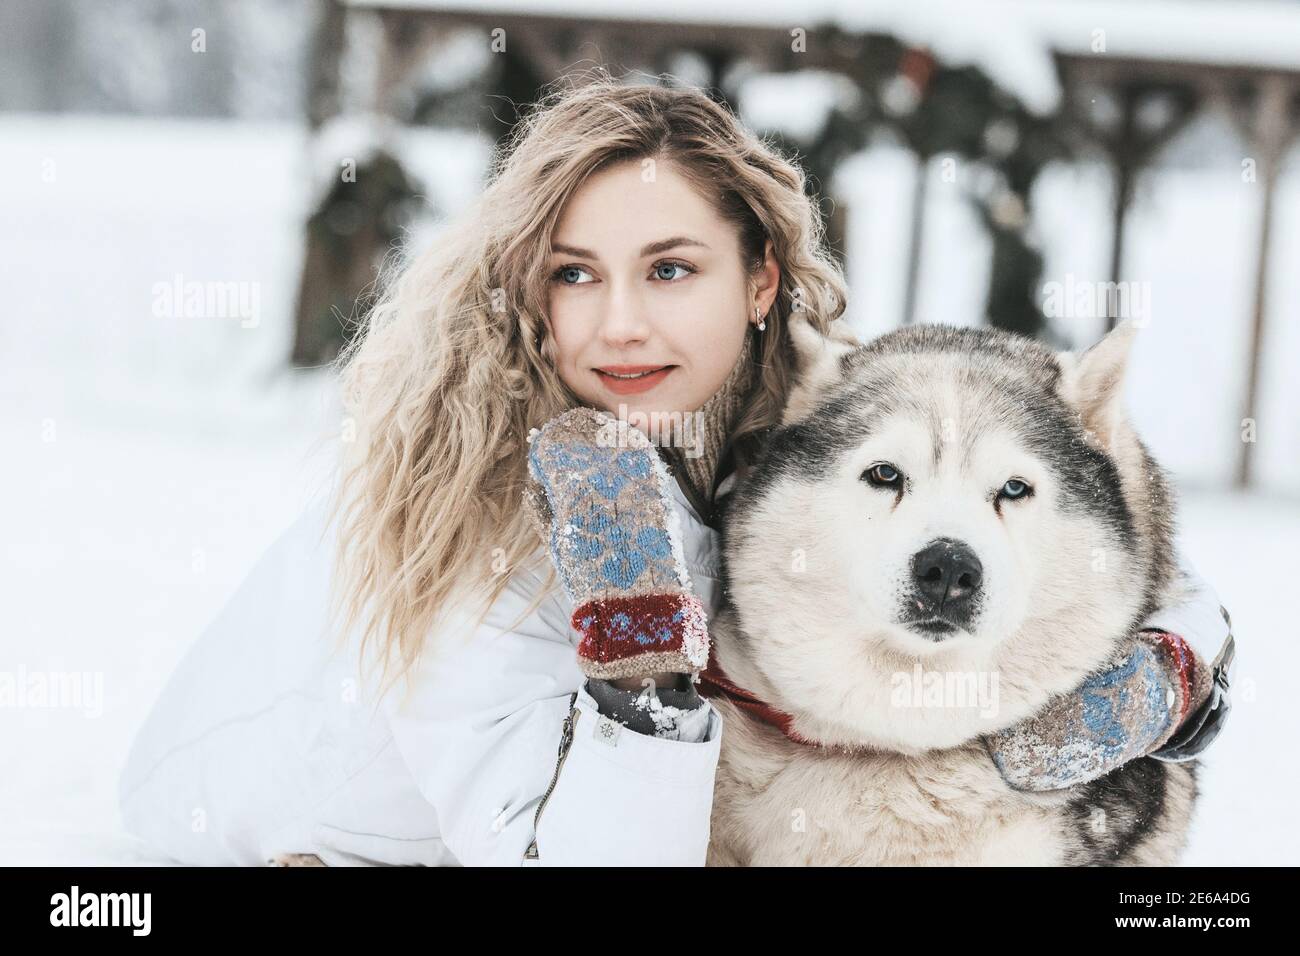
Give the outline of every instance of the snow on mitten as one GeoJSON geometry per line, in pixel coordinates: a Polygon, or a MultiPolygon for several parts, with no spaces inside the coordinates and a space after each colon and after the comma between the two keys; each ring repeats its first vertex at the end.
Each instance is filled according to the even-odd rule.
{"type": "Polygon", "coordinates": [[[1164,631],[1148,630],[1140,631],[1120,648],[1119,657],[1110,667],[1091,676],[1072,694],[1057,697],[1036,715],[984,740],[1002,776],[1014,789],[1032,791],[1055,790],[1091,781],[1138,757],[1152,753],[1172,737],[1184,720],[1211,696],[1212,675],[1181,637],[1164,631]]]}
{"type": "Polygon", "coordinates": [[[581,406],[563,413],[529,435],[528,473],[535,484],[525,492],[525,506],[530,508],[536,525],[549,529],[546,537],[550,558],[575,609],[570,622],[581,638],[578,648],[579,665],[586,676],[605,680],[664,672],[693,673],[706,667],[710,646],[703,604],[693,592],[682,549],[680,519],[673,507],[668,470],[645,434],[604,412],[581,406]]]}

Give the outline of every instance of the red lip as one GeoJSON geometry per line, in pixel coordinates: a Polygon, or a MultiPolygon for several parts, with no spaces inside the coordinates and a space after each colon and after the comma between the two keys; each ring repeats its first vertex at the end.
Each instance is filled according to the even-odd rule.
{"type": "Polygon", "coordinates": [[[597,368],[597,371],[622,375],[628,375],[668,367],[664,365],[611,365],[597,368]]]}
{"type": "Polygon", "coordinates": [[[642,365],[637,366],[623,365],[612,365],[594,369],[607,390],[620,395],[641,393],[652,389],[665,379],[676,366],[664,366],[642,365]],[[622,379],[613,377],[610,373],[621,375],[639,374],[643,372],[651,372],[634,379],[622,379]]]}

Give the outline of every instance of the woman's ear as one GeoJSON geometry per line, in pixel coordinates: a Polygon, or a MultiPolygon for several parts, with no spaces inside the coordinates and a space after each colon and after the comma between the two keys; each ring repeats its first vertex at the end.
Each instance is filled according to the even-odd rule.
{"type": "Polygon", "coordinates": [[[779,293],[781,278],[780,266],[775,254],[772,240],[766,239],[764,250],[764,261],[757,274],[756,282],[753,288],[753,299],[762,316],[769,312],[779,293]]]}
{"type": "Polygon", "coordinates": [[[795,360],[795,381],[788,398],[782,422],[788,425],[804,417],[814,408],[820,394],[826,386],[840,380],[844,369],[843,359],[857,350],[862,345],[842,321],[832,322],[829,334],[824,334],[815,328],[801,312],[791,312],[788,329],[795,360]]]}

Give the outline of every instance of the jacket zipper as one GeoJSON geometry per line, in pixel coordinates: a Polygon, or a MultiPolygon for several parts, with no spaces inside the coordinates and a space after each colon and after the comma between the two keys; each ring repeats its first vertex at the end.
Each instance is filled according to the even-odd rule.
{"type": "Polygon", "coordinates": [[[581,712],[576,707],[577,692],[573,692],[570,699],[570,709],[562,725],[562,734],[553,776],[548,787],[540,801],[534,816],[534,838],[527,849],[524,858],[526,860],[538,860],[538,851],[536,839],[537,826],[544,808],[557,784],[559,775],[573,741],[576,721],[581,712]]]}

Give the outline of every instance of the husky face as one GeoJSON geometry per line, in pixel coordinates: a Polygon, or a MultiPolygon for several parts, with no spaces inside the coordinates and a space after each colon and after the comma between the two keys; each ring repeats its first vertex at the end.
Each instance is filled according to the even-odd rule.
{"type": "MultiPolygon", "coordinates": [[[[835,533],[828,543],[840,547],[844,582],[883,639],[903,652],[927,656],[950,642],[991,644],[1007,638],[1025,620],[1033,597],[1068,592],[1071,583],[1090,574],[1095,550],[1120,552],[1127,530],[1122,513],[1111,512],[1112,521],[1097,522],[1072,492],[1079,487],[1100,488],[1109,499],[1120,498],[1116,470],[1095,452],[1072,464],[1079,475],[1060,474],[1054,465],[1067,464],[1034,437],[1046,410],[1063,418],[1047,425],[1068,432],[1063,408],[1047,394],[1036,396],[1043,411],[1031,419],[1023,410],[1025,390],[969,374],[962,356],[940,354],[874,362],[860,381],[865,391],[882,397],[864,417],[856,442],[815,486],[837,516],[835,533]]],[[[796,442],[796,430],[785,435],[796,442]]]]}
{"type": "Polygon", "coordinates": [[[744,656],[766,687],[823,739],[919,748],[952,745],[1014,722],[1081,680],[1146,611],[1166,569],[1154,556],[1168,543],[1168,529],[1150,516],[1163,512],[1164,487],[1154,465],[1118,413],[1119,385],[1130,330],[1124,329],[1081,359],[996,331],[916,327],[855,347],[810,337],[807,325],[793,322],[790,333],[801,356],[803,375],[763,459],[733,496],[724,533],[726,586],[744,632],[744,656]],[[912,672],[918,663],[926,670],[996,678],[997,699],[967,706],[902,712],[889,704],[898,674],[912,672]],[[1138,487],[1159,507],[1137,516],[1132,502],[1138,487]]]}

